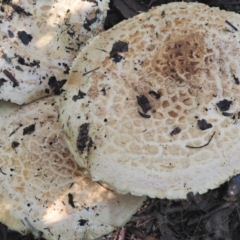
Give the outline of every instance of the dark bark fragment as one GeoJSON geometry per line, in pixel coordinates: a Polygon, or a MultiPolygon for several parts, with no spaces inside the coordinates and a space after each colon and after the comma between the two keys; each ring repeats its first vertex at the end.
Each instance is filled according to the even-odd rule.
{"type": "Polygon", "coordinates": [[[15,141],[12,142],[12,147],[13,149],[17,148],[20,144],[19,142],[15,141]]]}
{"type": "Polygon", "coordinates": [[[78,95],[74,95],[72,98],[73,101],[75,102],[80,99],[83,99],[86,95],[86,93],[85,93],[80,90],[78,91],[78,95]]]}
{"type": "Polygon", "coordinates": [[[71,205],[74,209],[75,207],[75,205],[73,199],[73,195],[70,193],[68,193],[68,201],[69,205],[71,205]]]}
{"type": "Polygon", "coordinates": [[[68,80],[65,79],[58,81],[58,86],[54,88],[54,91],[53,91],[55,95],[60,95],[64,90],[62,88],[67,81],[68,80]]]}
{"type": "Polygon", "coordinates": [[[232,116],[233,114],[234,113],[222,112],[222,115],[228,117],[232,116]]]}
{"type": "Polygon", "coordinates": [[[58,86],[58,84],[57,80],[55,76],[51,76],[49,79],[48,84],[50,87],[51,88],[53,89],[54,88],[58,86]]]}
{"type": "Polygon", "coordinates": [[[122,53],[124,52],[128,52],[128,43],[123,41],[118,41],[114,43],[112,47],[112,49],[110,53],[110,57],[112,57],[116,54],[120,52],[122,53]]]}
{"type": "Polygon", "coordinates": [[[67,63],[63,63],[63,65],[65,68],[64,74],[69,74],[70,68],[67,63]]]}
{"type": "Polygon", "coordinates": [[[88,220],[83,219],[79,219],[81,220],[78,220],[80,226],[83,226],[88,223],[88,220]]]}
{"type": "Polygon", "coordinates": [[[49,79],[48,84],[53,91],[55,95],[59,95],[63,92],[62,88],[67,81],[68,80],[64,79],[59,81],[58,82],[55,76],[51,76],[49,79]]]}
{"type": "Polygon", "coordinates": [[[239,83],[240,85],[239,78],[234,75],[233,76],[234,80],[237,85],[239,85],[239,83]]]}
{"type": "Polygon", "coordinates": [[[36,60],[34,60],[31,62],[26,62],[24,58],[16,54],[15,56],[18,57],[18,60],[17,60],[19,64],[30,67],[35,67],[39,68],[40,66],[40,61],[36,60]]]}
{"type": "Polygon", "coordinates": [[[207,122],[205,119],[201,119],[203,120],[198,120],[197,124],[201,130],[205,130],[211,128],[212,128],[212,124],[208,123],[207,122]]]}
{"type": "Polygon", "coordinates": [[[33,125],[30,125],[27,127],[23,129],[23,135],[32,134],[35,130],[35,124],[31,124],[33,125]]]}
{"type": "Polygon", "coordinates": [[[79,134],[77,140],[77,147],[79,151],[83,154],[84,150],[87,146],[87,143],[89,139],[88,133],[89,131],[89,123],[85,123],[81,125],[79,129],[79,134]]]}
{"type": "Polygon", "coordinates": [[[91,30],[90,26],[97,21],[97,17],[95,17],[91,19],[88,19],[86,16],[84,24],[83,23],[83,27],[88,31],[92,31],[91,30]]]}
{"type": "Polygon", "coordinates": [[[10,30],[8,30],[8,34],[9,38],[13,38],[14,37],[14,33],[10,30]]]}
{"type": "Polygon", "coordinates": [[[176,135],[181,132],[181,129],[178,127],[177,127],[172,131],[170,133],[171,137],[172,136],[176,135]]]}
{"type": "Polygon", "coordinates": [[[10,81],[13,82],[13,86],[14,88],[18,86],[19,86],[19,84],[15,77],[14,77],[12,73],[5,69],[6,70],[3,70],[4,75],[9,78],[10,81]]]}
{"type": "Polygon", "coordinates": [[[32,40],[32,36],[24,31],[18,31],[17,35],[18,35],[19,38],[24,45],[28,45],[31,41],[32,40]]]}
{"type": "Polygon", "coordinates": [[[113,44],[112,49],[110,53],[110,57],[112,58],[115,63],[116,63],[120,62],[123,58],[124,57],[118,54],[119,53],[127,52],[128,50],[128,43],[123,41],[118,41],[113,44]]]}
{"type": "Polygon", "coordinates": [[[122,62],[120,61],[124,58],[120,55],[118,54],[116,54],[112,57],[113,61],[113,62],[117,63],[122,62]]]}
{"type": "Polygon", "coordinates": [[[137,96],[137,100],[138,104],[142,109],[143,112],[146,113],[151,109],[151,106],[150,106],[148,98],[143,95],[139,95],[141,96],[137,96]]]}
{"type": "Polygon", "coordinates": [[[230,107],[230,106],[232,103],[233,102],[226,99],[225,99],[221,101],[220,100],[217,104],[217,108],[218,107],[220,111],[225,112],[223,111],[228,111],[230,107]]]}
{"type": "Polygon", "coordinates": [[[9,2],[8,5],[12,7],[16,13],[25,15],[26,16],[32,16],[32,14],[28,12],[27,12],[21,7],[15,4],[9,2]]]}

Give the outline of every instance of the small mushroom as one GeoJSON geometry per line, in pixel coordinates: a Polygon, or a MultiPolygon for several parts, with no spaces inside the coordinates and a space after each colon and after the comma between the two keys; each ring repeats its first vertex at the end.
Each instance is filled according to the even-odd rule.
{"type": "Polygon", "coordinates": [[[240,88],[235,79],[240,77],[239,60],[240,62],[240,15],[210,7],[203,4],[178,2],[160,6],[121,23],[96,37],[83,49],[75,60],[68,80],[64,87],[65,92],[61,104],[60,119],[62,123],[65,139],[78,164],[89,171],[93,180],[105,182],[121,192],[165,198],[186,198],[188,192],[203,193],[218,186],[240,171],[240,128],[238,116],[240,109],[240,88]],[[234,115],[225,117],[219,109],[218,103],[225,99],[232,103],[222,110],[228,109],[234,115]],[[137,100],[137,96],[144,96],[144,107],[147,102],[147,109],[142,109],[137,100]],[[204,132],[198,125],[202,118],[205,122],[204,132]],[[117,61],[110,55],[114,49],[114,54],[120,56],[117,61]],[[81,98],[73,98],[80,92],[86,94],[81,98]],[[160,94],[157,98],[150,93],[154,91],[160,94]],[[182,131],[172,134],[176,127],[182,131]],[[104,86],[105,94],[100,93],[104,86]]]}
{"type": "Polygon", "coordinates": [[[62,87],[66,81],[72,61],[75,57],[77,53],[86,43],[91,37],[96,35],[103,30],[103,23],[108,7],[109,0],[88,1],[74,0],[70,0],[56,1],[52,0],[30,1],[20,0],[18,1],[3,1],[0,14],[1,18],[0,31],[0,100],[10,101],[19,104],[28,103],[46,96],[54,94],[60,94],[62,91],[62,87]]]}
{"type": "Polygon", "coordinates": [[[122,195],[114,192],[103,184],[91,181],[91,178],[84,174],[85,170],[79,167],[68,150],[64,141],[61,135],[61,125],[59,121],[58,109],[59,97],[49,97],[22,107],[13,106],[9,111],[9,104],[0,101],[0,129],[1,133],[0,140],[0,185],[1,189],[0,194],[0,221],[7,225],[11,229],[24,233],[30,231],[36,236],[41,236],[49,240],[69,239],[73,240],[82,239],[95,239],[103,235],[108,233],[127,222],[142,204],[145,197],[138,197],[130,195],[122,195]],[[2,113],[7,109],[8,112],[2,113]]]}

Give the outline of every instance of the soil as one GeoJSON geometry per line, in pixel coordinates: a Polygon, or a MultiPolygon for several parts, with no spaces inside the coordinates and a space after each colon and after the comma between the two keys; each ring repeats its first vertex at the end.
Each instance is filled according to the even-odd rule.
{"type": "MultiPolygon", "coordinates": [[[[100,238],[98,240],[240,240],[240,175],[234,177],[228,182],[216,189],[208,191],[207,193],[202,195],[189,193],[187,200],[147,199],[143,205],[127,224],[108,235],[100,238]]],[[[148,11],[151,7],[172,2],[177,2],[179,1],[161,0],[111,0],[110,7],[105,23],[106,30],[123,20],[132,17],[142,11],[148,11]]],[[[236,0],[204,0],[198,1],[208,5],[235,12],[240,13],[240,1],[236,0]]],[[[33,234],[24,235],[10,230],[4,225],[0,223],[0,240],[34,240],[33,234]]],[[[195,2],[188,0],[187,2],[195,2]]]]}

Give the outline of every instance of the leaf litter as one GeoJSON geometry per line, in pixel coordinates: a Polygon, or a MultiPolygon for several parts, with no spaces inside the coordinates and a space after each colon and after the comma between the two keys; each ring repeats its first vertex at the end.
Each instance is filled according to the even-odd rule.
{"type": "Polygon", "coordinates": [[[179,240],[177,239],[186,240],[235,240],[240,239],[240,175],[239,175],[228,182],[213,190],[209,190],[207,193],[202,195],[189,193],[187,200],[178,200],[154,199],[148,198],[145,203],[124,227],[117,230],[108,236],[104,237],[98,240],[179,240]]]}
{"type": "MultiPolygon", "coordinates": [[[[213,190],[210,190],[206,193],[202,195],[189,193],[187,200],[147,199],[143,205],[134,216],[130,219],[126,225],[110,234],[97,240],[187,240],[236,240],[240,239],[240,175],[237,175],[228,182],[213,190]]],[[[164,0],[111,0],[108,13],[104,25],[105,31],[123,20],[134,16],[141,12],[147,11],[151,7],[178,1],[164,0]]],[[[236,0],[201,0],[197,2],[206,4],[212,7],[218,7],[225,10],[240,13],[240,1],[236,0]]],[[[0,240],[35,240],[34,236],[30,233],[23,235],[9,229],[4,224],[0,223],[0,240]]],[[[187,0],[184,2],[195,2],[191,0],[187,0]]],[[[44,238],[39,239],[44,240],[44,238]]]]}

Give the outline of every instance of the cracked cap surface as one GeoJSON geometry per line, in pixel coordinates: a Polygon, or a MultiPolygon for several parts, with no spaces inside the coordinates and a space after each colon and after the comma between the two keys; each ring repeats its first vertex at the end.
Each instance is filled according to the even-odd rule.
{"type": "Polygon", "coordinates": [[[130,195],[122,195],[109,190],[96,182],[92,182],[91,177],[84,175],[84,169],[79,167],[68,150],[61,135],[61,126],[58,113],[59,103],[59,97],[49,97],[22,107],[16,106],[12,106],[11,111],[8,103],[1,102],[0,109],[0,129],[1,133],[0,140],[0,185],[1,189],[0,196],[0,221],[7,225],[11,229],[24,233],[31,231],[36,236],[36,232],[30,226],[43,233],[43,237],[49,240],[70,239],[95,239],[114,230],[115,228],[125,224],[142,204],[145,198],[142,198],[130,195]]]}
{"type": "Polygon", "coordinates": [[[66,141],[79,165],[88,169],[93,180],[105,182],[123,193],[130,192],[137,195],[149,195],[150,197],[185,198],[188,192],[203,193],[210,189],[217,187],[232,176],[240,172],[240,131],[240,87],[239,83],[240,75],[239,60],[240,62],[240,15],[224,11],[201,4],[179,2],[160,6],[121,23],[98,36],[85,47],[74,62],[69,79],[64,87],[66,91],[61,106],[61,118],[66,141]]]}

